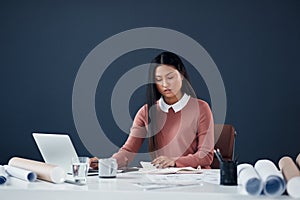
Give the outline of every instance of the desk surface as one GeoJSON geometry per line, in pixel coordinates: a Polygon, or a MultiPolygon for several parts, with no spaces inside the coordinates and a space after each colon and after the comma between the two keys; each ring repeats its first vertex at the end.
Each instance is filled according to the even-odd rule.
{"type": "MultiPolygon", "coordinates": [[[[88,183],[81,186],[67,183],[59,184],[55,184],[39,180],[35,182],[26,182],[15,178],[11,178],[8,184],[0,186],[0,195],[1,199],[41,199],[45,200],[62,199],[82,200],[95,198],[100,199],[107,199],[111,200],[116,199],[128,200],[137,199],[141,200],[166,199],[178,200],[201,199],[226,199],[271,199],[263,195],[258,197],[248,195],[243,190],[242,186],[222,186],[218,184],[219,172],[218,170],[206,170],[201,174],[185,175],[181,176],[176,174],[175,178],[187,178],[191,180],[191,176],[197,180],[191,184],[191,182],[186,182],[181,186],[173,186],[172,184],[165,187],[160,188],[159,181],[150,182],[159,187],[157,188],[149,187],[149,175],[141,174],[136,172],[124,173],[118,174],[117,178],[111,179],[104,179],[93,176],[88,177],[88,183]]],[[[293,199],[286,195],[283,195],[275,199],[293,199]]],[[[160,177],[155,175],[150,175],[151,178],[152,176],[160,177]]]]}

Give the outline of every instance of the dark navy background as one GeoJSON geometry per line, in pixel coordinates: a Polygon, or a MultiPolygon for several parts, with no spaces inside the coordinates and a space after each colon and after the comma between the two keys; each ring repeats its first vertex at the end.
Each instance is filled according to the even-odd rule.
{"type": "MultiPolygon", "coordinates": [[[[80,140],[75,127],[72,114],[72,91],[76,74],[82,62],[92,49],[110,36],[129,29],[150,26],[168,28],[179,31],[193,38],[205,48],[217,65],[224,81],[227,95],[227,111],[226,122],[234,125],[238,131],[237,146],[240,161],[253,163],[259,158],[268,158],[276,162],[285,154],[295,158],[300,151],[300,91],[299,87],[300,59],[300,0],[275,1],[147,1],[61,1],[57,0],[41,1],[0,1],[0,59],[1,73],[0,86],[1,102],[0,121],[1,127],[0,164],[4,164],[14,155],[38,160],[42,159],[30,133],[36,131],[43,132],[68,133],[80,155],[90,155],[80,140]]],[[[114,85],[126,71],[139,64],[147,63],[161,51],[153,49],[145,49],[131,52],[115,60],[105,73],[99,83],[96,96],[96,108],[99,121],[110,139],[120,147],[128,136],[118,128],[113,119],[110,109],[110,98],[114,85]]],[[[201,77],[194,68],[185,61],[198,97],[210,102],[208,91],[201,77]]],[[[130,110],[132,117],[144,101],[144,87],[140,87],[134,94],[130,101],[130,110]]],[[[145,152],[147,149],[145,144],[141,151],[145,152]]]]}

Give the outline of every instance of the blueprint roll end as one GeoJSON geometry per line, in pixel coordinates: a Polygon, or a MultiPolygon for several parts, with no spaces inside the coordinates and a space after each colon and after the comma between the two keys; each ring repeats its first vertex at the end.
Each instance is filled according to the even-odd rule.
{"type": "Polygon", "coordinates": [[[263,186],[261,179],[255,177],[250,179],[249,179],[246,184],[245,186],[245,190],[251,195],[252,195],[256,196],[261,194],[263,186]]]}
{"type": "Polygon", "coordinates": [[[300,176],[296,176],[298,177],[294,177],[288,181],[287,186],[287,192],[289,195],[290,196],[294,198],[300,198],[300,189],[299,191],[300,185],[300,176]]]}
{"type": "Polygon", "coordinates": [[[283,194],[285,190],[285,183],[283,179],[281,177],[277,176],[269,176],[266,181],[265,184],[264,188],[264,192],[266,195],[276,197],[274,196],[279,196],[283,194]]]}
{"type": "Polygon", "coordinates": [[[6,177],[2,176],[0,176],[0,185],[5,184],[7,180],[6,177]]]}

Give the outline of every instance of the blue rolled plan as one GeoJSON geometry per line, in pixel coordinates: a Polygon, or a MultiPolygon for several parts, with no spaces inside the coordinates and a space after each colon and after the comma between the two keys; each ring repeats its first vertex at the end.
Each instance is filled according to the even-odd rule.
{"type": "Polygon", "coordinates": [[[265,159],[261,160],[259,160],[256,162],[254,167],[259,175],[261,177],[264,184],[263,186],[263,190],[264,194],[268,195],[273,197],[282,195],[284,193],[286,186],[282,173],[280,172],[272,161],[265,159]]]}
{"type": "Polygon", "coordinates": [[[37,174],[34,172],[27,170],[11,166],[6,165],[5,168],[6,172],[11,176],[16,178],[30,182],[34,182],[37,178],[37,174]]]}
{"type": "Polygon", "coordinates": [[[0,185],[2,185],[6,183],[8,178],[8,176],[6,172],[5,171],[5,170],[4,166],[0,166],[0,185]]]}
{"type": "Polygon", "coordinates": [[[263,187],[263,183],[260,177],[257,172],[251,164],[243,163],[245,164],[239,164],[237,167],[237,171],[240,182],[246,192],[251,195],[260,195],[262,191],[263,187]]]}

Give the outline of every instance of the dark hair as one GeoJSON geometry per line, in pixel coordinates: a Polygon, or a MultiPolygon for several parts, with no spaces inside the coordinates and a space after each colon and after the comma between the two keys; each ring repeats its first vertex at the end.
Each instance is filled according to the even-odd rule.
{"type": "MultiPolygon", "coordinates": [[[[181,87],[182,92],[192,96],[192,97],[196,97],[196,96],[192,87],[190,83],[190,80],[185,67],[181,59],[176,54],[169,52],[162,52],[151,61],[149,72],[149,77],[147,89],[147,98],[146,102],[148,107],[148,122],[149,126],[148,126],[149,148],[148,148],[150,153],[151,153],[155,151],[157,147],[157,144],[155,136],[156,135],[155,130],[156,130],[155,119],[154,121],[156,114],[156,109],[152,109],[150,110],[151,107],[156,104],[157,100],[159,100],[161,96],[161,95],[158,90],[155,83],[155,71],[158,66],[163,64],[165,65],[169,65],[173,67],[181,73],[184,77],[182,84],[182,89],[181,87]],[[151,120],[152,118],[152,124],[151,122],[150,124],[151,120]]],[[[156,156],[154,155],[152,154],[152,156],[156,156]]]]}

